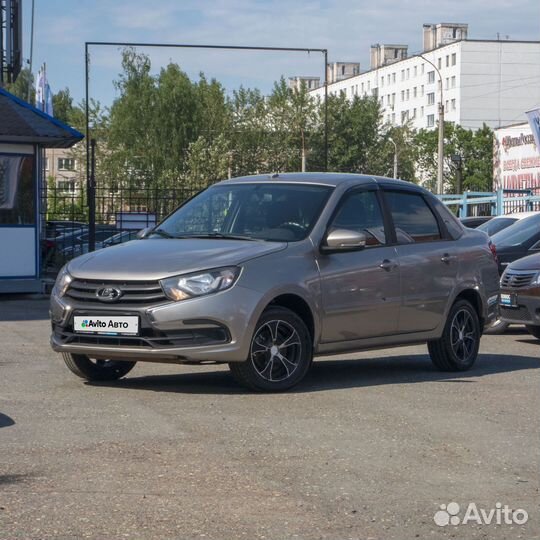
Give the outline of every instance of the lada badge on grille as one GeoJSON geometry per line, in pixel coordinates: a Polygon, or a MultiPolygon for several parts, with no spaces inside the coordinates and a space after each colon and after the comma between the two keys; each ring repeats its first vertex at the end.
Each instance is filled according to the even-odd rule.
{"type": "Polygon", "coordinates": [[[113,287],[104,287],[97,289],[96,296],[100,301],[107,302],[114,302],[118,300],[123,294],[121,290],[117,288],[113,287]]]}

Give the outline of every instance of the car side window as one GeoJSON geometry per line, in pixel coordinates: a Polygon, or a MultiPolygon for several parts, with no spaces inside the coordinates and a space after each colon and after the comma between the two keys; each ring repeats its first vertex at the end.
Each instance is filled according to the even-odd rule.
{"type": "Polygon", "coordinates": [[[338,210],[331,223],[329,228],[336,229],[346,229],[364,233],[366,236],[366,247],[371,247],[383,245],[387,243],[382,212],[375,191],[358,191],[345,195],[338,210]]]}
{"type": "Polygon", "coordinates": [[[438,222],[435,216],[425,200],[420,194],[403,191],[386,191],[385,196],[393,219],[398,243],[404,244],[409,243],[416,243],[437,241],[442,239],[441,233],[438,222]]]}

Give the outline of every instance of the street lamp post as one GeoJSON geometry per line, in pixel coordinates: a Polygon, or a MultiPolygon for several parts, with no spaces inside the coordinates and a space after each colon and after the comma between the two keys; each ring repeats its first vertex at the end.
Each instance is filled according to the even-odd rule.
{"type": "Polygon", "coordinates": [[[421,54],[419,56],[431,65],[436,71],[438,75],[440,83],[439,121],[438,132],[438,161],[437,184],[437,193],[442,195],[444,190],[443,179],[444,149],[444,115],[443,92],[443,80],[440,71],[434,63],[421,54]]]}
{"type": "Polygon", "coordinates": [[[394,145],[394,150],[393,171],[393,178],[398,178],[398,154],[397,145],[393,139],[389,137],[389,141],[394,145]]]}

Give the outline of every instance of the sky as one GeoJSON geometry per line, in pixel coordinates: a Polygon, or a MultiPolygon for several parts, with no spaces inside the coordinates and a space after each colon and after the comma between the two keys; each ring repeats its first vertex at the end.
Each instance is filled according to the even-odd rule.
{"type": "MultiPolygon", "coordinates": [[[[516,40],[540,40],[540,0],[392,0],[149,0],[35,0],[33,72],[44,62],[47,66],[47,74],[53,93],[68,86],[77,103],[84,97],[84,41],[115,41],[315,48],[328,48],[330,61],[360,61],[362,71],[368,70],[370,45],[376,43],[409,44],[409,53],[420,52],[422,45],[422,23],[457,22],[469,24],[469,39],[497,39],[497,35],[516,40]]],[[[217,78],[229,92],[241,85],[260,88],[266,94],[281,76],[306,75],[323,76],[324,61],[321,53],[245,52],[140,48],[151,57],[154,73],[171,61],[176,62],[195,80],[201,71],[209,78],[217,78]]],[[[91,46],[90,96],[108,107],[117,96],[113,83],[120,71],[120,48],[91,46]]],[[[31,0],[22,0],[24,33],[23,56],[29,59],[31,0]]]]}

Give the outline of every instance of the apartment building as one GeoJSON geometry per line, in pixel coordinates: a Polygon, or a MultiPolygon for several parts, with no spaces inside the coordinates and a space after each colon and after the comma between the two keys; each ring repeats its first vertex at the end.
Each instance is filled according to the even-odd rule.
{"type": "MultiPolygon", "coordinates": [[[[489,40],[469,39],[467,24],[441,23],[423,25],[423,52],[409,56],[406,45],[373,45],[371,52],[371,70],[327,85],[329,94],[341,93],[351,99],[355,96],[376,96],[380,101],[385,122],[395,125],[411,124],[415,128],[433,128],[437,125],[438,107],[442,97],[446,121],[454,122],[466,128],[477,129],[484,123],[493,128],[525,120],[525,111],[540,105],[540,41],[489,40]]],[[[313,96],[324,98],[324,86],[310,91],[313,96]]]]}
{"type": "Polygon", "coordinates": [[[72,149],[52,148],[45,149],[44,165],[45,169],[44,177],[47,179],[53,178],[57,190],[61,192],[70,193],[74,193],[80,190],[83,183],[83,172],[77,159],[73,155],[72,149]]]}

